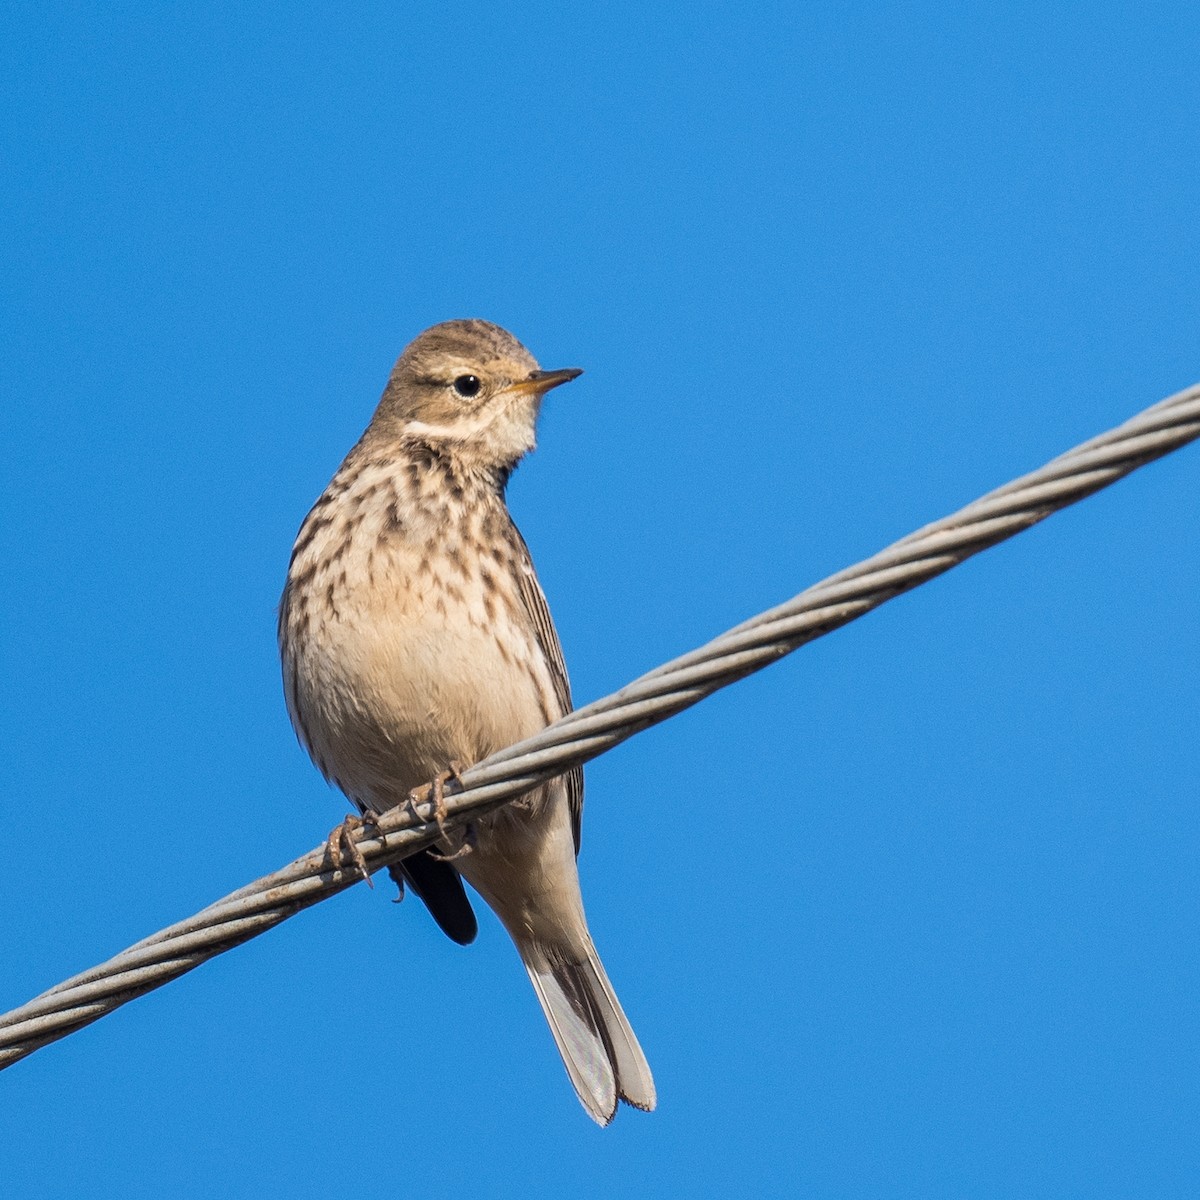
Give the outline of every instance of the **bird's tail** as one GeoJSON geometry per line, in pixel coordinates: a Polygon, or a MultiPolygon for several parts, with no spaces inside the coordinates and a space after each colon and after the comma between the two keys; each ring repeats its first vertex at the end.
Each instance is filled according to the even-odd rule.
{"type": "Polygon", "coordinates": [[[569,948],[530,941],[517,944],[574,1088],[589,1115],[602,1126],[613,1120],[619,1099],[647,1112],[654,1109],[656,1102],[655,1086],[647,1061],[617,999],[589,936],[585,932],[582,944],[569,948]]]}

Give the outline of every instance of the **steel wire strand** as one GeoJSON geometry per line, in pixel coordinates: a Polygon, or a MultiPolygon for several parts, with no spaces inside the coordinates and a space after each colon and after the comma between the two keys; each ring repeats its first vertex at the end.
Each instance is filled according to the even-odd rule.
{"type": "MultiPolygon", "coordinates": [[[[443,803],[442,827],[455,828],[688,707],[708,695],[933,578],[970,557],[1200,436],[1200,388],[1199,384],[1162,401],[1119,426],[1088,441],[942,519],[913,532],[878,553],[815,584],[783,604],[751,618],[703,646],[650,671],[618,691],[567,715],[536,735],[491,756],[464,772],[443,803]]],[[[60,984],[0,1018],[0,1069],[93,1021],[362,879],[357,869],[333,867],[323,845],[275,872],[243,887],[190,918],[152,935],[102,964],[60,984]]],[[[391,811],[354,836],[371,872],[438,840],[435,806],[428,802],[391,811]]]]}

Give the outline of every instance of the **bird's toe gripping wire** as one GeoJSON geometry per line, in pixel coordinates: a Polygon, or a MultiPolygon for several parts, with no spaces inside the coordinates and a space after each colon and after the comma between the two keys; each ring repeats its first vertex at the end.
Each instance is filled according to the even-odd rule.
{"type": "Polygon", "coordinates": [[[368,812],[361,815],[351,814],[330,832],[326,842],[326,853],[334,868],[338,870],[353,868],[372,889],[374,885],[364,856],[354,835],[364,829],[380,832],[374,814],[368,812]]]}

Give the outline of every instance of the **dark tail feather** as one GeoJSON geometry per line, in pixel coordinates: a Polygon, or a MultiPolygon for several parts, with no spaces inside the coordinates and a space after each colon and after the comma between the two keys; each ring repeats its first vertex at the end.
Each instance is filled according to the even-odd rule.
{"type": "Polygon", "coordinates": [[[469,944],[475,939],[478,929],[476,919],[460,875],[450,863],[439,861],[431,856],[429,850],[423,850],[389,867],[389,872],[403,891],[405,882],[425,905],[442,931],[459,945],[469,944]]]}

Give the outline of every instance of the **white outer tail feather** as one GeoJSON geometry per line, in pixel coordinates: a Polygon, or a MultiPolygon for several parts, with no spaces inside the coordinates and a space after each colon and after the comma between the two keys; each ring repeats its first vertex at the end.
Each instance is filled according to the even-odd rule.
{"type": "Polygon", "coordinates": [[[617,999],[592,942],[587,935],[581,952],[529,942],[517,945],[573,1085],[585,1110],[602,1127],[612,1122],[620,1099],[646,1112],[654,1109],[656,1102],[655,1086],[647,1061],[617,999]]]}

